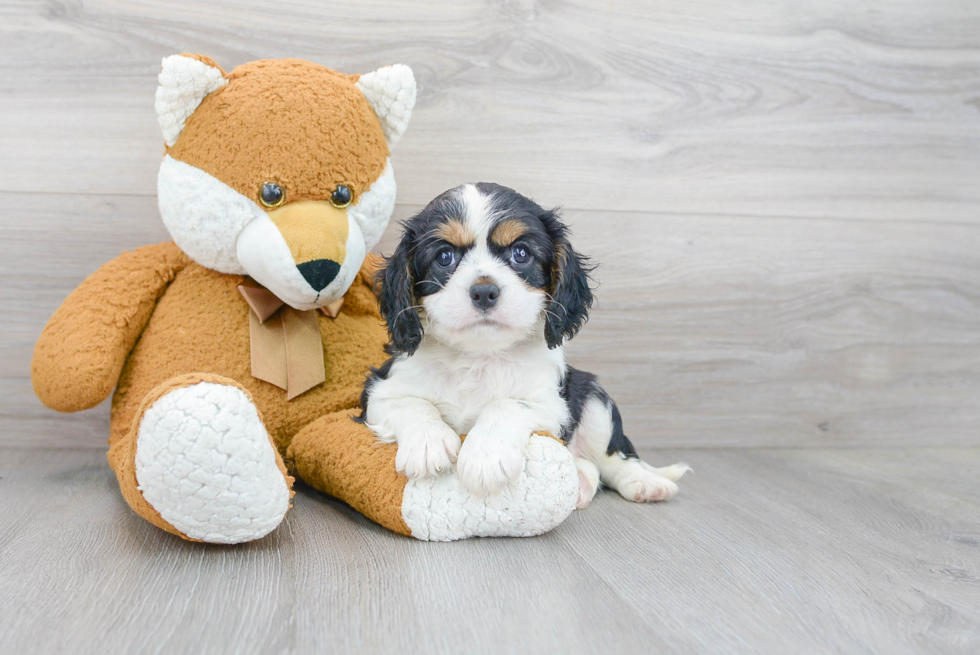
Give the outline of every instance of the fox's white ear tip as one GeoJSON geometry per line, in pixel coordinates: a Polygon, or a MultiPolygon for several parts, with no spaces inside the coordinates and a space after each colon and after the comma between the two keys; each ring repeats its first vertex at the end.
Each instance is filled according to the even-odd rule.
{"type": "Polygon", "coordinates": [[[228,83],[221,70],[197,59],[180,55],[173,55],[163,58],[158,79],[159,85],[156,92],[155,107],[160,127],[168,147],[174,145],[186,122],[207,95],[228,83]]]}
{"type": "Polygon", "coordinates": [[[402,64],[394,64],[360,76],[357,84],[380,120],[389,147],[393,147],[400,139],[407,128],[417,97],[417,86],[413,71],[409,66],[402,64]]]}

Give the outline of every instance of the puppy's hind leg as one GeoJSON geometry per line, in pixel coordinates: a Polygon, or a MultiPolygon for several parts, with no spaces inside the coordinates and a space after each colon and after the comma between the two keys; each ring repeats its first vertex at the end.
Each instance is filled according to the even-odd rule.
{"type": "Polygon", "coordinates": [[[598,469],[594,463],[587,459],[580,457],[575,457],[574,461],[578,472],[579,480],[579,493],[576,505],[576,509],[584,509],[589,505],[597,492],[600,484],[600,474],[598,469]]]}
{"type": "Polygon", "coordinates": [[[615,404],[593,379],[590,391],[582,403],[580,419],[574,431],[569,447],[574,455],[594,463],[604,484],[613,488],[626,499],[635,502],[651,502],[667,500],[679,491],[675,482],[690,468],[685,464],[676,464],[661,468],[653,467],[639,458],[632,444],[623,432],[621,417],[615,404]]]}

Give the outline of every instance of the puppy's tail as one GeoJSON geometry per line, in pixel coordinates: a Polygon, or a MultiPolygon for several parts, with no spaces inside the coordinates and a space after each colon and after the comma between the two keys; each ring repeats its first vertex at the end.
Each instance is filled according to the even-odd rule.
{"type": "Polygon", "coordinates": [[[681,478],[686,472],[693,470],[687,464],[679,463],[664,467],[654,467],[641,461],[644,468],[656,474],[675,482],[681,478]]]}

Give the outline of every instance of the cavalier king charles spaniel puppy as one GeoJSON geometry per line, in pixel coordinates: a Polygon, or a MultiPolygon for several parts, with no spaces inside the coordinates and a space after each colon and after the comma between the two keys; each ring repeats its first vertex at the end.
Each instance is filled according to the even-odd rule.
{"type": "Polygon", "coordinates": [[[531,433],[541,430],[559,436],[574,455],[580,478],[579,508],[587,506],[602,482],[633,502],[663,501],[677,492],[676,480],[689,468],[682,464],[657,469],[641,460],[623,431],[620,411],[592,374],[567,366],[561,345],[584,325],[593,301],[587,260],[573,249],[557,210],[547,210],[511,189],[494,184],[466,184],[441,194],[405,224],[402,239],[377,276],[379,303],[389,331],[388,361],[369,375],[362,394],[360,418],[382,442],[397,442],[396,470],[411,478],[436,475],[455,466],[460,482],[473,494],[496,493],[521,474],[526,448],[531,433]]]}

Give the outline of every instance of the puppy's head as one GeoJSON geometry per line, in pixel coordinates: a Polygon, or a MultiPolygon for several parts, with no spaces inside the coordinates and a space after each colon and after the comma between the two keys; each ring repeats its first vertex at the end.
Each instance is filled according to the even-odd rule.
{"type": "Polygon", "coordinates": [[[491,352],[504,349],[541,331],[550,349],[572,337],[587,319],[592,300],[587,260],[572,249],[557,210],[547,210],[511,189],[494,184],[463,185],[437,196],[427,207],[404,224],[403,238],[379,275],[379,303],[388,325],[393,350],[411,354],[420,346],[424,330],[443,343],[468,352],[491,352]]]}

